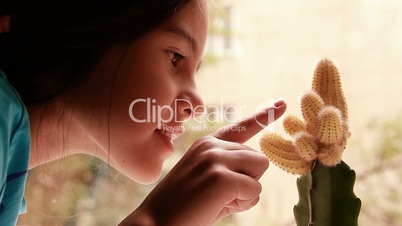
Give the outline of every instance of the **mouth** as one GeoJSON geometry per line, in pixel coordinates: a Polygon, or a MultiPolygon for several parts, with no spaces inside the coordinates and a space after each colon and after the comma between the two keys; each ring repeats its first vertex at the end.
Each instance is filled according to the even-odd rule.
{"type": "Polygon", "coordinates": [[[164,125],[160,128],[158,128],[154,131],[159,135],[163,138],[163,139],[168,145],[169,149],[174,149],[173,144],[173,140],[177,139],[183,132],[183,127],[180,125],[174,126],[170,126],[164,125]]]}
{"type": "Polygon", "coordinates": [[[155,131],[160,134],[164,136],[173,141],[174,140],[178,138],[183,132],[183,128],[181,125],[175,126],[169,126],[163,125],[162,128],[156,129],[155,131]]]}

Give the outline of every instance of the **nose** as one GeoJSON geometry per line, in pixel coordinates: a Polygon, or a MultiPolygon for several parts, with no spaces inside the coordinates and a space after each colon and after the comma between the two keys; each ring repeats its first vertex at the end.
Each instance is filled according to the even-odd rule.
{"type": "Polygon", "coordinates": [[[197,117],[201,115],[205,112],[205,107],[202,98],[196,88],[180,96],[180,98],[176,99],[177,117],[178,120],[182,122],[190,118],[191,117],[197,117]]]}

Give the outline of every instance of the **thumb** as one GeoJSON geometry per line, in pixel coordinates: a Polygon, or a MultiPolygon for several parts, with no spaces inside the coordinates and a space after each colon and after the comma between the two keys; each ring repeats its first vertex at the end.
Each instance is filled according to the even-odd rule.
{"type": "Polygon", "coordinates": [[[278,119],[285,112],[286,108],[286,104],[283,100],[279,100],[273,106],[266,109],[260,111],[236,123],[223,127],[211,134],[213,136],[219,139],[231,142],[242,143],[247,141],[259,132],[268,125],[278,119]]]}

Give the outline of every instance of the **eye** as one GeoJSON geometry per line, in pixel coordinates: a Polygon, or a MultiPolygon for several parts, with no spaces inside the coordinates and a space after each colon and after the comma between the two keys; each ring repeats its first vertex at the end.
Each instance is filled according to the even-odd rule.
{"type": "Polygon", "coordinates": [[[182,55],[172,51],[167,52],[169,53],[169,55],[171,62],[174,67],[178,67],[177,66],[180,61],[181,60],[185,57],[183,56],[182,55]]]}

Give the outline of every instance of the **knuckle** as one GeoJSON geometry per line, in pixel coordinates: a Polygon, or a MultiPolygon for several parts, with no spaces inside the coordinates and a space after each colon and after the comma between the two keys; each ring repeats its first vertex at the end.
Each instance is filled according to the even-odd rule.
{"type": "Polygon", "coordinates": [[[256,189],[256,194],[259,196],[261,193],[263,188],[262,187],[261,183],[257,182],[256,189]]]}
{"type": "Polygon", "coordinates": [[[207,165],[212,165],[219,159],[219,155],[220,155],[218,150],[216,149],[208,149],[200,154],[200,161],[209,164],[207,165]]]}
{"type": "Polygon", "coordinates": [[[194,143],[192,147],[194,148],[201,149],[206,149],[210,148],[213,144],[213,141],[214,137],[208,135],[200,138],[196,141],[194,143]]]}
{"type": "Polygon", "coordinates": [[[209,169],[208,178],[207,177],[208,182],[215,184],[226,184],[227,178],[228,180],[226,169],[222,167],[215,165],[217,166],[212,167],[209,169]]]}
{"type": "Polygon", "coordinates": [[[260,200],[260,196],[257,196],[248,206],[247,205],[245,210],[251,209],[253,207],[258,204],[259,200],[260,200]]]}
{"type": "Polygon", "coordinates": [[[262,167],[265,172],[268,168],[270,163],[268,158],[264,155],[261,155],[261,158],[259,158],[260,163],[259,161],[259,163],[262,167]]]}
{"type": "Polygon", "coordinates": [[[249,200],[245,203],[242,204],[244,205],[240,205],[239,208],[240,211],[245,211],[250,209],[256,205],[256,203],[257,205],[260,199],[260,196],[256,196],[254,199],[250,200],[249,200]]]}
{"type": "Polygon", "coordinates": [[[260,172],[261,169],[261,172],[265,172],[268,169],[269,165],[269,160],[267,156],[265,154],[257,152],[258,151],[254,151],[250,152],[251,151],[247,152],[251,155],[253,160],[252,160],[257,167],[258,165],[258,168],[255,168],[260,172]]]}
{"type": "Polygon", "coordinates": [[[219,162],[220,157],[218,156],[220,155],[218,150],[214,149],[210,149],[203,152],[198,156],[199,166],[202,170],[214,170],[212,171],[218,170],[220,163],[219,162]]]}
{"type": "Polygon", "coordinates": [[[209,182],[214,181],[214,183],[223,179],[224,175],[225,168],[221,162],[220,149],[215,149],[211,148],[213,149],[208,149],[199,153],[196,157],[196,164],[194,168],[193,169],[193,173],[196,174],[205,175],[204,179],[208,181],[209,182]]]}

